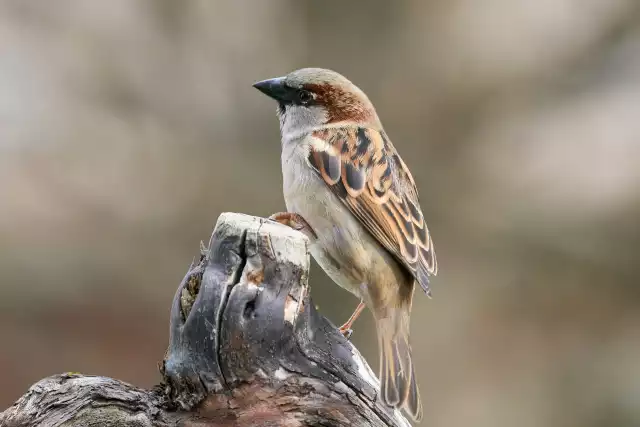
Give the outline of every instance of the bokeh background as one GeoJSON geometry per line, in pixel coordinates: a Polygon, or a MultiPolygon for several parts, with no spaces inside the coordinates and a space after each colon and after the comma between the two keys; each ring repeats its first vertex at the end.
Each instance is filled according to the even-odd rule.
{"type": "MultiPolygon", "coordinates": [[[[640,3],[636,0],[379,0],[363,2],[275,0],[266,1],[82,0],[0,0],[0,411],[42,377],[65,371],[102,374],[147,387],[158,382],[157,366],[168,341],[168,309],[174,293],[202,239],[206,241],[220,212],[237,211],[264,216],[283,209],[276,105],[251,87],[252,82],[306,66],[333,68],[357,83],[372,98],[391,138],[414,173],[437,249],[441,275],[433,280],[434,300],[417,294],[411,323],[427,426],[622,427],[640,425],[640,23],[640,3]]],[[[312,293],[321,311],[339,325],[358,303],[313,267],[312,293]]],[[[358,321],[353,339],[377,368],[375,335],[369,315],[358,321]]]]}

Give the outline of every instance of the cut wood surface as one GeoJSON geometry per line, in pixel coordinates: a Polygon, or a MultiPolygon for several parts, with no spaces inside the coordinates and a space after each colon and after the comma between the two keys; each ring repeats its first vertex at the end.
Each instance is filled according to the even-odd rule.
{"type": "Polygon", "coordinates": [[[0,414],[0,427],[31,426],[383,426],[411,426],[399,412],[386,406],[377,398],[378,380],[355,347],[341,335],[334,325],[317,312],[311,301],[308,280],[310,262],[307,237],[296,231],[265,219],[235,213],[224,213],[219,218],[208,247],[203,247],[178,288],[171,307],[169,345],[161,367],[161,383],[152,390],[143,390],[111,378],[73,374],[54,375],[33,385],[12,407],[0,414]]]}

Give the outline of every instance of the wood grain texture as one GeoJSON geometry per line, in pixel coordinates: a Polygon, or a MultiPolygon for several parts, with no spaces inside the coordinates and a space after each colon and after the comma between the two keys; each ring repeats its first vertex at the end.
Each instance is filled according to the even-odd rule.
{"type": "Polygon", "coordinates": [[[202,248],[200,256],[193,262],[178,289],[171,308],[169,347],[160,368],[162,380],[153,390],[143,390],[110,378],[69,374],[52,376],[37,383],[11,407],[0,415],[0,427],[33,426],[312,426],[410,426],[400,413],[384,405],[377,399],[378,381],[355,347],[342,336],[334,325],[316,311],[311,301],[308,283],[309,265],[308,240],[303,234],[281,225],[260,218],[239,214],[225,213],[220,216],[208,246],[202,248]]]}

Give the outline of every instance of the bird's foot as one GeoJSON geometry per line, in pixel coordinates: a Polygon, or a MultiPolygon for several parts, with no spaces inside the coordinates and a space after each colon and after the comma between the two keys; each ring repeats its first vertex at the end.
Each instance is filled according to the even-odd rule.
{"type": "Polygon", "coordinates": [[[342,335],[348,340],[349,340],[353,333],[353,329],[346,327],[348,328],[344,328],[344,324],[343,327],[340,327],[339,330],[342,335]]]}
{"type": "Polygon", "coordinates": [[[363,310],[365,306],[364,302],[361,300],[359,304],[353,313],[347,321],[339,329],[340,333],[344,335],[347,340],[349,340],[353,332],[352,326],[355,321],[359,316],[363,310]]]}
{"type": "Polygon", "coordinates": [[[270,216],[268,219],[290,227],[296,230],[301,232],[311,238],[316,239],[317,235],[313,229],[308,223],[300,214],[287,212],[279,212],[270,216]]]}

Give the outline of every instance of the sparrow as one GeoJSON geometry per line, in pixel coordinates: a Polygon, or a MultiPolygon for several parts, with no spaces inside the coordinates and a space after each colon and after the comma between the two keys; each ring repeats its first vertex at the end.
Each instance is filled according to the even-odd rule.
{"type": "Polygon", "coordinates": [[[334,282],[362,300],[354,313],[340,331],[347,332],[366,304],[372,312],[376,325],[380,355],[380,396],[385,404],[404,409],[413,420],[419,421],[423,414],[409,340],[410,315],[416,283],[430,296],[429,276],[438,274],[433,242],[421,210],[415,180],[384,130],[373,105],[364,92],[342,75],[330,70],[317,68],[303,68],[281,77],[256,82],[253,86],[278,102],[277,114],[280,124],[282,150],[281,156],[284,198],[288,211],[271,216],[277,221],[293,226],[310,236],[310,251],[315,260],[334,282]]]}

